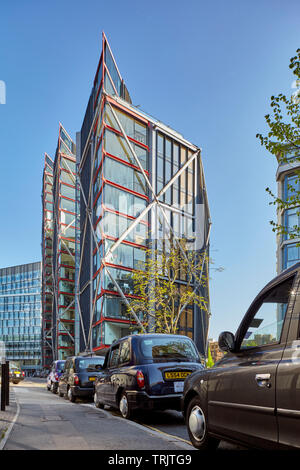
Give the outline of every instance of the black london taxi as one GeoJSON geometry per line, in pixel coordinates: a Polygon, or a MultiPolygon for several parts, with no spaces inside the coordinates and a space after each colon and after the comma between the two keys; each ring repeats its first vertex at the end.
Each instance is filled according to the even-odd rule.
{"type": "Polygon", "coordinates": [[[180,335],[154,334],[129,335],[113,343],[106,355],[101,375],[95,380],[95,392],[94,399],[96,407],[102,408],[106,405],[118,408],[124,418],[129,419],[136,410],[162,410],[171,409],[180,410],[180,401],[183,391],[184,381],[188,375],[199,369],[203,369],[200,356],[194,343],[190,338],[180,335]]]}
{"type": "Polygon", "coordinates": [[[64,367],[63,371],[59,378],[58,387],[58,396],[68,398],[71,402],[75,402],[77,398],[92,398],[94,394],[94,381],[101,372],[104,361],[104,357],[95,355],[85,356],[75,356],[67,358],[64,367]]]}
{"type": "Polygon", "coordinates": [[[227,354],[211,368],[197,372],[186,379],[182,401],[182,405],[188,431],[192,444],[198,449],[211,449],[218,446],[220,439],[232,441],[251,448],[284,449],[300,448],[300,262],[284,271],[265,286],[251,304],[235,334],[224,332],[219,335],[219,347],[227,354]]]}

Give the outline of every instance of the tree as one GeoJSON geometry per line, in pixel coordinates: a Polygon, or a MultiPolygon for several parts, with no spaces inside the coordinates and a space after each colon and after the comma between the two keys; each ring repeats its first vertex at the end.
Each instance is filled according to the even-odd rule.
{"type": "MultiPolygon", "coordinates": [[[[267,114],[265,118],[269,131],[267,135],[257,134],[256,136],[264,147],[277,158],[279,164],[300,162],[300,115],[299,113],[300,99],[299,89],[289,97],[281,93],[276,96],[271,96],[271,104],[272,114],[267,114]]],[[[300,191],[297,189],[300,179],[300,171],[295,169],[296,178],[295,183],[297,186],[293,185],[288,185],[288,196],[274,195],[270,189],[266,187],[266,190],[270,195],[273,200],[270,204],[274,204],[280,209],[285,209],[300,206],[300,191]]],[[[289,67],[292,71],[296,79],[293,83],[297,89],[300,85],[300,49],[297,49],[297,54],[291,58],[289,67]]],[[[279,234],[287,233],[287,228],[282,224],[271,221],[270,222],[273,227],[273,231],[279,234]]],[[[290,238],[297,238],[300,234],[300,226],[291,227],[289,233],[290,238]]]]}
{"type": "Polygon", "coordinates": [[[214,362],[212,358],[210,347],[209,345],[208,348],[208,353],[206,363],[206,367],[209,368],[213,367],[214,366],[214,362]]]}
{"type": "Polygon", "coordinates": [[[146,259],[145,264],[132,273],[135,298],[131,299],[130,306],[142,322],[145,328],[149,331],[174,334],[178,333],[181,315],[189,305],[195,304],[203,310],[204,314],[208,315],[208,307],[206,295],[208,268],[208,258],[206,254],[200,254],[193,250],[189,250],[185,240],[180,240],[178,244],[170,239],[164,241],[164,249],[149,247],[146,251],[146,259]],[[184,285],[178,281],[185,281],[184,285]]]}

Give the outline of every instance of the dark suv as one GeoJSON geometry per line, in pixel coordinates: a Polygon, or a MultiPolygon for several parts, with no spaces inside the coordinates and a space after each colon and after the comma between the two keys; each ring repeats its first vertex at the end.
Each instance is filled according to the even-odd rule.
{"type": "Polygon", "coordinates": [[[247,446],[258,448],[300,448],[300,271],[300,262],[283,272],[264,287],[249,307],[235,335],[229,332],[223,332],[219,337],[219,348],[227,353],[211,368],[200,371],[187,378],[184,388],[183,409],[190,438],[194,446],[199,449],[215,448],[221,439],[230,440],[247,446]]]}
{"type": "Polygon", "coordinates": [[[75,356],[67,359],[65,363],[64,371],[59,379],[58,388],[58,393],[60,397],[64,396],[68,398],[71,402],[75,401],[77,397],[83,397],[92,398],[94,393],[94,381],[101,372],[104,361],[104,357],[98,356],[75,356]]]}
{"type": "Polygon", "coordinates": [[[140,335],[132,335],[121,339],[113,344],[107,352],[102,372],[96,380],[94,400],[97,407],[102,408],[106,405],[118,408],[124,418],[130,418],[132,411],[139,409],[151,410],[180,409],[180,399],[182,395],[184,381],[187,376],[193,372],[203,368],[199,354],[191,338],[179,335],[157,334],[142,334],[140,335]]]}

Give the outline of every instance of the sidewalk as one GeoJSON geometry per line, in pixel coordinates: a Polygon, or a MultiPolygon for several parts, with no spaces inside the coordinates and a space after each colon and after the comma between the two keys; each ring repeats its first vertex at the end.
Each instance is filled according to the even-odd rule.
{"type": "Polygon", "coordinates": [[[17,411],[17,405],[16,398],[13,387],[11,385],[10,387],[10,405],[5,407],[5,411],[0,411],[0,450],[2,450],[4,442],[5,436],[8,430],[16,415],[17,411]]]}

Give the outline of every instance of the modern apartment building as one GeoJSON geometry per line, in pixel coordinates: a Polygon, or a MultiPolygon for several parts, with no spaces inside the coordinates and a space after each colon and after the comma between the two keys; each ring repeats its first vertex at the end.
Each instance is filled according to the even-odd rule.
{"type": "MultiPolygon", "coordinates": [[[[285,208],[278,208],[277,213],[277,223],[285,228],[285,233],[277,235],[277,270],[278,274],[283,270],[291,266],[300,260],[300,246],[298,246],[300,239],[294,227],[300,227],[300,208],[296,202],[295,207],[285,208]]],[[[291,201],[291,197],[293,198],[300,189],[300,180],[298,172],[300,171],[300,162],[295,160],[295,153],[288,150],[287,151],[284,159],[278,157],[278,167],[276,175],[277,183],[278,187],[277,192],[278,196],[284,201],[291,201]]]]}
{"type": "MultiPolygon", "coordinates": [[[[163,249],[163,241],[166,233],[171,233],[175,238],[193,240],[195,251],[208,253],[210,224],[210,218],[200,148],[185,139],[181,134],[134,106],[114,58],[106,36],[102,36],[102,51],[81,130],[77,135],[76,145],[80,195],[80,256],[78,268],[78,283],[80,294],[78,300],[78,312],[81,322],[80,348],[100,352],[115,340],[139,328],[138,317],[129,318],[127,308],[133,295],[132,271],[143,264],[145,257],[144,249],[154,239],[159,249],[163,249]]],[[[208,320],[208,311],[193,305],[187,305],[181,316],[179,332],[193,338],[201,352],[205,354],[208,320]]],[[[202,293],[209,305],[209,292],[207,286],[202,288],[202,293]]],[[[183,290],[186,285],[186,279],[177,279],[183,290]]],[[[203,274],[208,275],[207,259],[203,266],[203,274]]]]}
{"type": "Polygon", "coordinates": [[[24,371],[33,372],[42,368],[42,347],[41,343],[42,333],[41,285],[41,262],[36,262],[27,264],[4,268],[0,268],[0,341],[5,342],[6,359],[10,361],[14,361],[18,363],[24,371]]]}
{"type": "Polygon", "coordinates": [[[45,162],[42,196],[43,206],[42,250],[43,278],[43,343],[44,347],[43,362],[45,367],[49,366],[53,359],[63,359],[75,353],[75,266],[76,254],[79,249],[79,244],[77,232],[78,223],[77,216],[78,212],[77,201],[76,150],[74,142],[60,123],[58,141],[54,162],[46,155],[45,162]]]}
{"type": "Polygon", "coordinates": [[[53,160],[45,153],[43,176],[42,181],[42,244],[42,306],[42,348],[43,352],[42,356],[43,360],[43,368],[49,368],[53,360],[53,346],[52,341],[53,319],[52,311],[53,307],[53,248],[53,160]]]}

